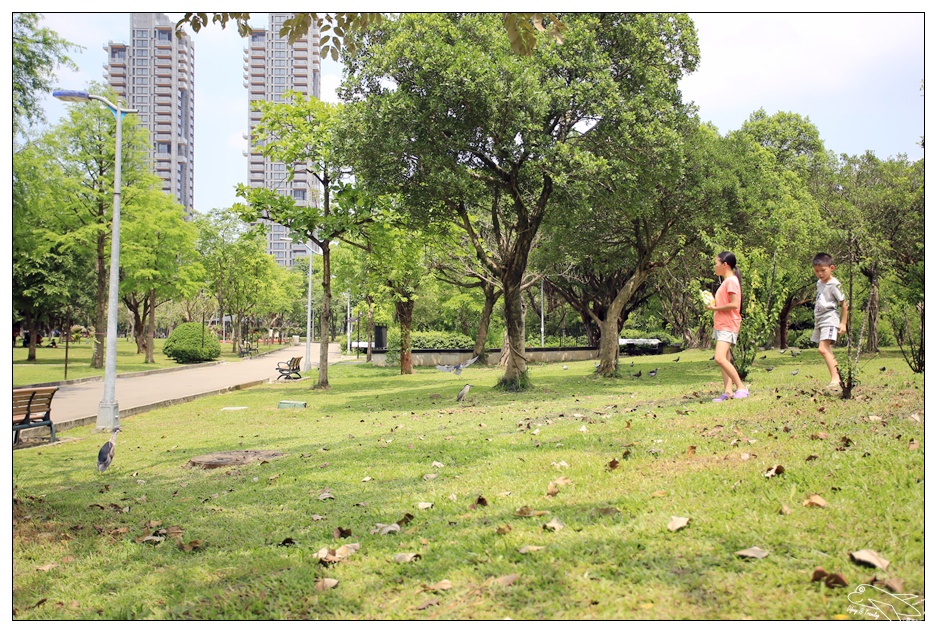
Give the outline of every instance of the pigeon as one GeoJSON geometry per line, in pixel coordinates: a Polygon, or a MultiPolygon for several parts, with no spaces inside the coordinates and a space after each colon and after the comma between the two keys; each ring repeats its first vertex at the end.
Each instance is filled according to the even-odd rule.
{"type": "Polygon", "coordinates": [[[568,367],[565,365],[563,365],[562,368],[564,370],[568,370],[568,367]]]}
{"type": "Polygon", "coordinates": [[[801,351],[797,349],[791,348],[790,351],[792,357],[796,357],[801,354],[801,351]]]}
{"type": "Polygon", "coordinates": [[[634,362],[633,360],[630,364],[630,367],[633,367],[634,366],[634,362]]]}
{"type": "Polygon", "coordinates": [[[447,365],[437,364],[436,367],[439,371],[454,372],[455,375],[460,375],[461,371],[475,362],[479,358],[476,356],[459,364],[453,365],[447,365]]]}
{"type": "Polygon", "coordinates": [[[878,369],[882,372],[886,370],[886,368],[887,367],[883,366],[878,369]]]}
{"type": "Polygon", "coordinates": [[[799,371],[798,369],[791,372],[791,375],[796,375],[800,372],[799,371]]]}
{"type": "Polygon", "coordinates": [[[656,368],[648,372],[650,377],[655,377],[657,373],[658,369],[656,368]]]}
{"type": "Polygon", "coordinates": [[[761,359],[766,359],[767,357],[766,353],[765,355],[761,356],[760,360],[761,359]]]}
{"type": "Polygon", "coordinates": [[[715,358],[714,354],[710,359],[710,361],[713,361],[715,358]]]}
{"type": "Polygon", "coordinates": [[[779,351],[780,354],[783,354],[788,350],[784,348],[779,351]]]}
{"type": "Polygon", "coordinates": [[[109,441],[104,444],[99,451],[98,456],[98,461],[97,466],[99,471],[103,473],[108,468],[112,461],[115,453],[115,447],[117,434],[120,432],[120,428],[118,427],[114,429],[109,441]]]}
{"type": "Polygon", "coordinates": [[[470,384],[465,384],[465,385],[458,394],[456,400],[457,402],[461,402],[465,398],[468,393],[471,386],[470,384]]]}
{"type": "Polygon", "coordinates": [[[631,375],[636,378],[640,378],[642,375],[642,370],[639,370],[638,373],[631,375]]]}
{"type": "Polygon", "coordinates": [[[680,361],[680,357],[678,355],[677,358],[672,362],[678,362],[680,361]]]}
{"type": "Polygon", "coordinates": [[[767,367],[765,367],[765,370],[768,372],[772,371],[775,368],[771,366],[767,367]]]}

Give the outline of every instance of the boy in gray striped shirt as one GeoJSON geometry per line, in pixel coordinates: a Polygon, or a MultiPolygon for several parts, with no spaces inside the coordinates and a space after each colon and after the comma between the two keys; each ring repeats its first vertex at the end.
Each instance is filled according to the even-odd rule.
{"type": "Polygon", "coordinates": [[[819,352],[829,369],[831,381],[827,387],[831,390],[840,390],[840,379],[837,369],[837,364],[832,347],[838,336],[845,333],[847,329],[848,306],[839,281],[831,275],[835,268],[832,256],[825,253],[818,253],[812,260],[815,275],[818,280],[814,312],[815,324],[812,341],[819,344],[819,352]],[[841,304],[841,317],[837,311],[841,304]]]}

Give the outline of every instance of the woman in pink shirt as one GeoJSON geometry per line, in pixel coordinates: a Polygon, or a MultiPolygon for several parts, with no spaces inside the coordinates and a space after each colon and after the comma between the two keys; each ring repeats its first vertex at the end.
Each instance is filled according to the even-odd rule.
{"type": "Polygon", "coordinates": [[[736,258],[734,254],[726,251],[716,255],[714,262],[714,272],[724,279],[715,294],[715,302],[705,307],[713,312],[714,327],[713,338],[715,342],[715,361],[721,368],[725,392],[712,402],[722,402],[731,398],[747,398],[749,393],[732,363],[730,355],[731,346],[737,343],[741,320],[740,310],[742,297],[741,292],[740,274],[736,267],[736,258]],[[732,394],[732,384],[738,387],[732,394]]]}

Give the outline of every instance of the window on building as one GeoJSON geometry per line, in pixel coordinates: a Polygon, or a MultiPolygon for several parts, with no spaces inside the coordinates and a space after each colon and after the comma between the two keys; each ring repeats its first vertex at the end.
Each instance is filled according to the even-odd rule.
{"type": "Polygon", "coordinates": [[[157,29],[156,32],[156,39],[159,41],[171,41],[171,30],[157,29]]]}
{"type": "Polygon", "coordinates": [[[171,150],[171,144],[167,142],[156,142],[156,149],[158,154],[169,154],[171,150]]]}
{"type": "Polygon", "coordinates": [[[148,85],[149,81],[148,77],[135,77],[133,81],[134,85],[148,85]]]}
{"type": "Polygon", "coordinates": [[[251,38],[251,42],[254,43],[262,43],[264,42],[265,34],[261,32],[259,33],[252,33],[251,38]]]}
{"type": "Polygon", "coordinates": [[[126,60],[126,48],[113,48],[111,51],[111,59],[118,60],[126,60]]]}
{"type": "Polygon", "coordinates": [[[142,37],[144,38],[148,36],[148,31],[146,30],[139,30],[139,29],[134,31],[134,35],[137,37],[142,37]]]}
{"type": "Polygon", "coordinates": [[[301,189],[297,189],[293,191],[293,197],[295,200],[302,201],[306,201],[306,190],[301,189]]]}
{"type": "Polygon", "coordinates": [[[144,67],[144,68],[148,66],[148,59],[144,58],[138,58],[136,59],[135,60],[135,66],[140,67],[144,67]]]}

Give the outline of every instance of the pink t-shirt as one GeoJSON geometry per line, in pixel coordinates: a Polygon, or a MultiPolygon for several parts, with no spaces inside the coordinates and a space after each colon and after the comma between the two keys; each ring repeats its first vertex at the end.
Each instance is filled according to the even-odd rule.
{"type": "MultiPolygon", "coordinates": [[[[740,309],[717,311],[714,312],[714,330],[728,331],[738,333],[740,329],[741,318],[740,309]]],[[[715,294],[715,305],[720,306],[725,305],[731,302],[729,294],[737,294],[740,300],[741,294],[741,290],[739,280],[734,276],[730,276],[722,282],[715,294]]]]}

